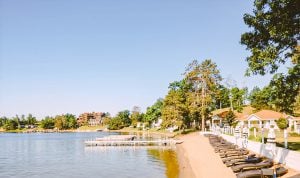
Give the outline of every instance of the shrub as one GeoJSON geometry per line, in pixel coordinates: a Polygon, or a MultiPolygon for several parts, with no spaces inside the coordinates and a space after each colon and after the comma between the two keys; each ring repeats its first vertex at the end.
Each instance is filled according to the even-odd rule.
{"type": "Polygon", "coordinates": [[[13,120],[9,120],[4,124],[3,128],[8,131],[9,130],[13,130],[17,129],[18,125],[17,122],[16,122],[13,120]]]}
{"type": "Polygon", "coordinates": [[[109,123],[108,128],[110,130],[116,130],[124,128],[124,125],[121,119],[117,117],[112,119],[111,119],[109,123]]]}
{"type": "Polygon", "coordinates": [[[233,111],[231,110],[226,114],[225,119],[225,120],[229,125],[230,126],[236,127],[234,126],[236,126],[238,122],[236,121],[236,117],[233,111]]]}
{"type": "Polygon", "coordinates": [[[288,126],[288,120],[285,118],[279,118],[276,122],[278,127],[282,130],[287,128],[288,126]]]}
{"type": "Polygon", "coordinates": [[[252,127],[251,126],[250,131],[252,131],[253,133],[254,129],[255,128],[258,133],[258,128],[254,127],[252,127]]]}

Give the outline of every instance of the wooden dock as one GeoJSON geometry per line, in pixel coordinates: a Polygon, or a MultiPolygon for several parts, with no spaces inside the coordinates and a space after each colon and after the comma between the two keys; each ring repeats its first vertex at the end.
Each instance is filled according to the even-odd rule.
{"type": "Polygon", "coordinates": [[[171,139],[167,139],[165,140],[120,140],[105,140],[101,141],[97,140],[85,141],[85,145],[88,146],[166,146],[178,144],[182,143],[184,141],[171,139]]]}
{"type": "Polygon", "coordinates": [[[119,141],[134,140],[136,137],[136,135],[109,135],[109,136],[98,138],[96,138],[96,141],[119,141]]]}

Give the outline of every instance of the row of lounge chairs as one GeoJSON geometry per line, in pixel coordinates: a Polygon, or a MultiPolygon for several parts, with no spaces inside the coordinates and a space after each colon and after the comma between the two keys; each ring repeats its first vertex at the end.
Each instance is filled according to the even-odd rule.
{"type": "Polygon", "coordinates": [[[205,136],[207,136],[216,153],[218,153],[221,158],[223,162],[227,167],[231,167],[232,171],[236,174],[237,178],[271,178],[281,176],[287,173],[288,169],[279,164],[274,164],[271,159],[254,154],[250,154],[249,150],[243,148],[239,148],[235,145],[225,140],[221,137],[209,134],[205,136]]]}

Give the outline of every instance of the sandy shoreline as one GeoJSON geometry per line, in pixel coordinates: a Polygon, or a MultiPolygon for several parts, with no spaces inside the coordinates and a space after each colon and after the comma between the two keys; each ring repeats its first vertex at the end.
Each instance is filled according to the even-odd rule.
{"type": "Polygon", "coordinates": [[[178,160],[180,173],[179,171],[179,178],[196,178],[190,164],[187,156],[184,149],[181,144],[177,144],[179,145],[176,145],[177,158],[178,160]]]}
{"type": "Polygon", "coordinates": [[[180,136],[178,137],[185,142],[177,146],[178,150],[178,157],[180,169],[180,178],[188,178],[192,177],[197,178],[221,178],[219,177],[233,178],[237,176],[232,172],[230,168],[227,168],[217,154],[215,154],[213,149],[210,145],[208,139],[205,137],[200,135],[199,132],[197,132],[186,135],[180,136]]]}
{"type": "MultiPolygon", "coordinates": [[[[232,171],[230,167],[226,167],[223,163],[219,155],[215,153],[207,138],[197,132],[186,135],[177,137],[185,142],[176,146],[177,150],[178,160],[180,169],[179,178],[218,178],[222,177],[227,178],[235,178],[236,176],[232,171]]],[[[288,173],[281,177],[285,178],[297,175],[300,177],[300,173],[294,170],[290,169],[288,173]]]]}

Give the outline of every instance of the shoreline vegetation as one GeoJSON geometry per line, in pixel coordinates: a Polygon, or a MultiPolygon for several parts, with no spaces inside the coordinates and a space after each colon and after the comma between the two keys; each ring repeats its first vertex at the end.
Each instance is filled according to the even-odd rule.
{"type": "Polygon", "coordinates": [[[67,129],[63,130],[53,129],[45,129],[39,128],[29,129],[25,129],[5,130],[1,128],[0,129],[0,133],[74,133],[79,132],[77,133],[86,132],[105,132],[132,133],[143,134],[158,135],[162,135],[166,137],[171,138],[181,135],[187,134],[188,133],[198,131],[194,129],[187,129],[183,131],[178,131],[170,132],[166,130],[152,129],[142,130],[135,128],[125,127],[121,129],[112,130],[108,130],[106,127],[102,126],[83,126],[76,129],[67,129]]]}

